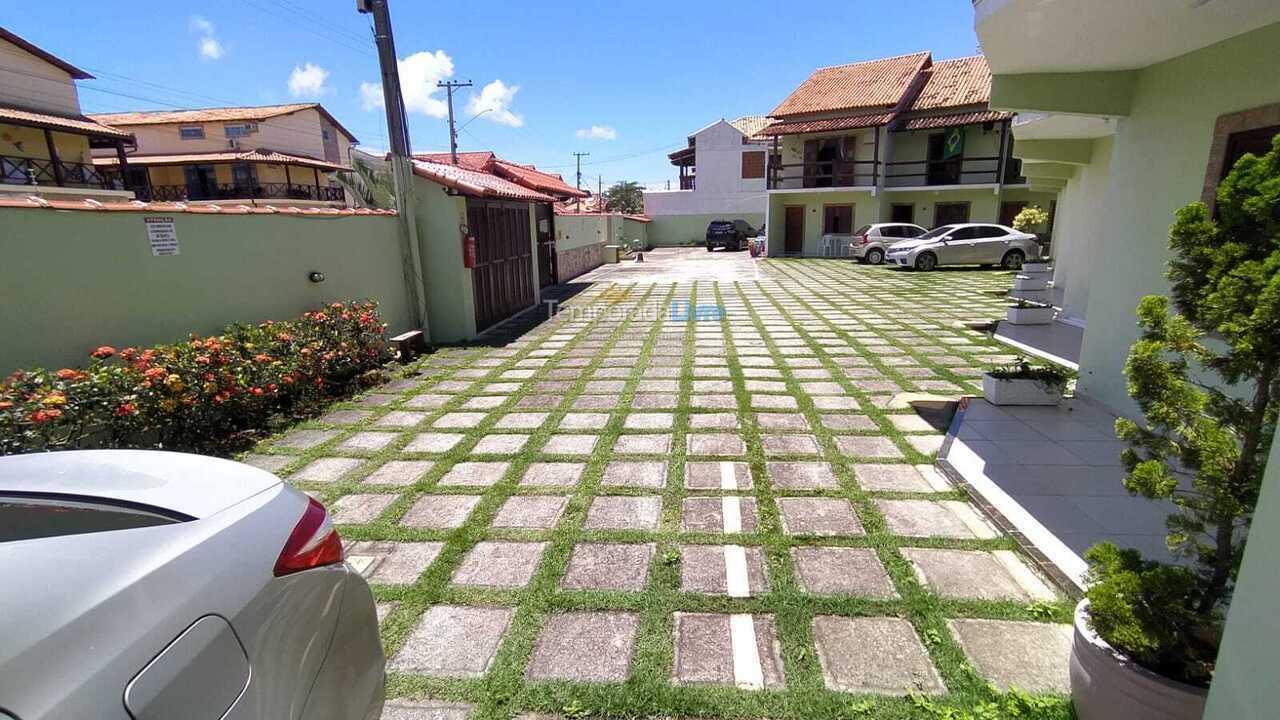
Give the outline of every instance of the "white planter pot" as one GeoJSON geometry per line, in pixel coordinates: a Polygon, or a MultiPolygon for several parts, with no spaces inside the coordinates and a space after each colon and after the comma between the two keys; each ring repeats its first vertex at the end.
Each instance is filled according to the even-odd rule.
{"type": "Polygon", "coordinates": [[[1013,290],[1045,290],[1048,285],[1048,280],[1044,277],[1036,277],[1020,275],[1014,278],[1013,290]]]}
{"type": "Polygon", "coordinates": [[[1051,307],[1032,307],[1026,308],[1010,307],[1007,311],[1007,320],[1010,324],[1019,325],[1042,325],[1049,324],[1053,321],[1055,309],[1051,307]]]}
{"type": "Polygon", "coordinates": [[[1061,391],[1032,379],[997,379],[988,374],[983,375],[983,388],[984,398],[993,405],[1056,405],[1062,398],[1061,391]]]}
{"type": "Polygon", "coordinates": [[[1046,273],[1050,271],[1050,265],[1046,262],[1025,262],[1022,267],[1022,271],[1026,274],[1042,273],[1046,273]]]}
{"type": "Polygon", "coordinates": [[[1088,603],[1085,599],[1076,608],[1070,667],[1071,694],[1078,720],[1200,720],[1205,708],[1207,690],[1165,678],[1142,667],[1116,650],[1094,633],[1087,623],[1088,603]]]}

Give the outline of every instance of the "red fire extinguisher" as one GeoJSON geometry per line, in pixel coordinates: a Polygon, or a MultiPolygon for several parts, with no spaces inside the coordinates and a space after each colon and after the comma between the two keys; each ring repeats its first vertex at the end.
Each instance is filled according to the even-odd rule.
{"type": "Polygon", "coordinates": [[[463,262],[464,268],[474,268],[476,263],[476,240],[474,236],[469,233],[462,234],[462,246],[463,262]]]}

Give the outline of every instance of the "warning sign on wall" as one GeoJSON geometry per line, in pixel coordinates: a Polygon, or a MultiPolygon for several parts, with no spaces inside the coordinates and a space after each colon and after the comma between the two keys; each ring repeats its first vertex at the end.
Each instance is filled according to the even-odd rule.
{"type": "Polygon", "coordinates": [[[176,232],[174,217],[144,217],[144,222],[153,256],[179,256],[179,244],[176,232]]]}

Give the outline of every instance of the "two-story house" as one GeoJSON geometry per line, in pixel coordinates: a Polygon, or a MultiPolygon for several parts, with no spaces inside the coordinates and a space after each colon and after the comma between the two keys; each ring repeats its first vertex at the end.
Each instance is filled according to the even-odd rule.
{"type": "Polygon", "coordinates": [[[679,189],[644,192],[644,214],[653,221],[648,228],[648,240],[655,245],[680,245],[704,241],[708,224],[714,220],[743,220],[757,228],[764,224],[767,200],[766,177],[768,158],[768,140],[759,134],[769,121],[764,116],[747,116],[731,121],[720,119],[687,136],[687,146],[670,154],[669,159],[679,170],[679,189]]]}
{"type": "Polygon", "coordinates": [[[1030,202],[1051,211],[1056,194],[1033,191],[1019,173],[1019,163],[1012,158],[1011,114],[989,110],[990,73],[982,56],[934,62],[927,52],[818,69],[770,114],[774,122],[760,132],[774,139],[768,178],[768,229],[770,254],[841,254],[839,242],[824,242],[824,236],[848,234],[863,225],[879,222],[912,222],[929,228],[955,222],[999,222],[1007,225],[1030,202]]]}
{"type": "MultiPolygon", "coordinates": [[[[128,155],[124,181],[141,199],[162,201],[251,203],[260,201],[331,205],[345,205],[345,193],[333,173],[349,170],[349,149],[358,140],[317,102],[285,105],[96,114],[94,120],[132,132],[136,138],[137,151],[128,155]]],[[[94,163],[103,170],[119,172],[119,157],[95,153],[94,163]]]]}
{"type": "Polygon", "coordinates": [[[89,198],[101,200],[125,200],[134,198],[119,182],[99,172],[92,161],[91,148],[101,148],[119,157],[124,155],[123,145],[131,139],[129,131],[109,127],[81,114],[76,80],[90,80],[93,76],[10,32],[0,27],[0,197],[23,197],[32,195],[61,198],[89,198]]]}

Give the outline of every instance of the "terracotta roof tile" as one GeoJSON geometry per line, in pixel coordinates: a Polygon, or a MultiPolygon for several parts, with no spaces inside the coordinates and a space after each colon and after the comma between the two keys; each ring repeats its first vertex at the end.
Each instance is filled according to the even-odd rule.
{"type": "Polygon", "coordinates": [[[588,197],[590,193],[567,184],[560,175],[540,171],[533,167],[496,159],[491,166],[491,170],[504,178],[533,189],[560,197],[588,197]]]}
{"type": "Polygon", "coordinates": [[[533,202],[555,202],[553,197],[502,178],[490,172],[479,170],[472,170],[462,166],[461,159],[458,166],[447,163],[440,163],[422,159],[415,159],[413,163],[415,174],[443,185],[469,196],[482,197],[503,198],[533,202]]]}
{"type": "Polygon", "coordinates": [[[68,117],[13,108],[0,107],[0,121],[10,121],[21,124],[82,134],[121,139],[131,138],[131,133],[99,123],[89,117],[81,116],[68,117]]]}
{"type": "Polygon", "coordinates": [[[744,116],[730,122],[731,125],[745,135],[749,139],[760,139],[760,131],[770,124],[771,120],[768,116],[760,115],[753,116],[744,116]]]}
{"type": "Polygon", "coordinates": [[[825,119],[776,122],[762,130],[761,134],[767,136],[775,136],[824,132],[872,127],[888,124],[894,117],[894,113],[888,112],[825,119]]]}
{"type": "Polygon", "coordinates": [[[315,109],[355,143],[355,137],[348,131],[318,102],[276,105],[210,108],[185,110],[143,111],[91,114],[90,118],[106,124],[116,126],[187,124],[187,123],[261,121],[310,109],[315,109]]]}
{"type": "Polygon", "coordinates": [[[258,205],[226,205],[131,201],[127,202],[102,202],[94,200],[57,200],[34,197],[22,198],[0,198],[0,208],[11,208],[69,210],[108,212],[126,212],[212,214],[232,216],[279,214],[318,218],[327,218],[365,216],[395,216],[397,211],[362,208],[331,208],[258,205]]]}
{"type": "MultiPolygon", "coordinates": [[[[342,171],[351,170],[349,166],[329,162],[308,156],[289,154],[263,149],[256,150],[159,155],[135,155],[127,156],[127,162],[131,165],[172,165],[205,162],[254,162],[296,165],[315,168],[328,171],[342,171]]],[[[93,159],[95,165],[113,166],[118,164],[118,159],[114,156],[102,156],[93,159]]]]}
{"type": "Polygon", "coordinates": [[[938,61],[925,71],[928,77],[923,88],[911,105],[910,110],[923,110],[987,104],[989,100],[991,87],[991,74],[985,58],[981,55],[938,61]]]}
{"type": "MultiPolygon", "coordinates": [[[[458,166],[472,170],[483,170],[496,159],[496,155],[490,151],[458,152],[458,166]]],[[[443,164],[452,164],[451,154],[447,152],[440,152],[436,153],[414,153],[413,158],[443,164]]]]}
{"type": "Polygon", "coordinates": [[[976,111],[972,112],[915,117],[907,119],[898,130],[916,130],[946,128],[978,123],[999,122],[1011,118],[1013,114],[997,111],[976,111]]]}
{"type": "Polygon", "coordinates": [[[774,110],[768,114],[776,119],[816,113],[875,108],[888,108],[898,105],[922,69],[929,66],[931,56],[927,51],[900,56],[818,69],[774,110]]]}

